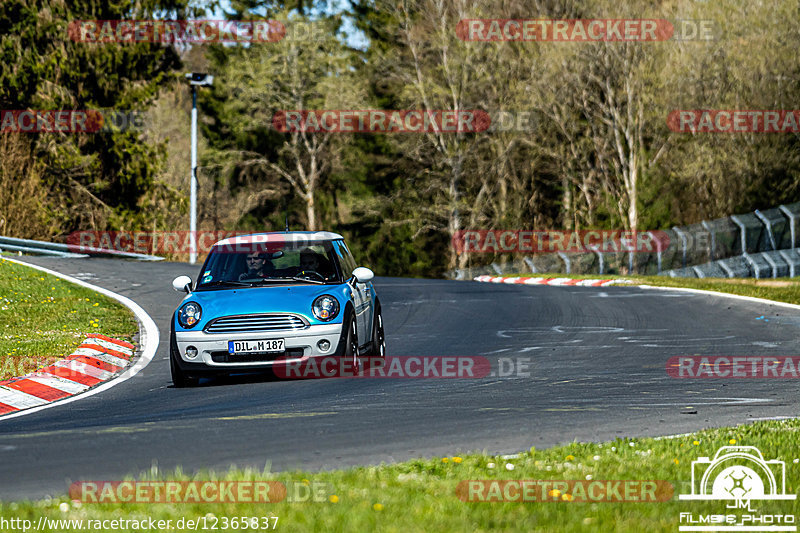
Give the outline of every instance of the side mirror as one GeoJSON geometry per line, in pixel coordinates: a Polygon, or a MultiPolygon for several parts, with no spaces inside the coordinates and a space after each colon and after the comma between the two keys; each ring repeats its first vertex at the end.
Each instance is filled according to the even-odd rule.
{"type": "Polygon", "coordinates": [[[353,275],[358,283],[366,283],[370,281],[374,278],[374,273],[369,268],[363,267],[358,267],[353,271],[353,275]]]}
{"type": "Polygon", "coordinates": [[[172,286],[175,291],[182,292],[191,293],[191,285],[192,281],[189,276],[182,275],[175,278],[172,283],[172,286]]]}

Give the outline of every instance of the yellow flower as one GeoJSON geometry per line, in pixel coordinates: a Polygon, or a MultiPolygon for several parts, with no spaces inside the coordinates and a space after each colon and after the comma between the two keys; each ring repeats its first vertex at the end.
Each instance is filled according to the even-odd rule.
{"type": "Polygon", "coordinates": [[[565,459],[567,461],[571,461],[575,459],[573,455],[567,455],[565,459]]]}
{"type": "Polygon", "coordinates": [[[562,500],[565,501],[572,501],[573,499],[572,495],[568,494],[563,494],[562,496],[562,500]]]}
{"type": "Polygon", "coordinates": [[[373,509],[376,511],[381,511],[385,508],[384,507],[381,503],[376,503],[373,505],[373,509]]]}
{"type": "Polygon", "coordinates": [[[310,485],[310,481],[307,479],[302,479],[302,483],[306,485],[310,485]]]}
{"type": "Polygon", "coordinates": [[[329,497],[329,501],[332,503],[336,503],[340,500],[339,499],[337,495],[332,495],[329,497]]]}
{"type": "Polygon", "coordinates": [[[562,495],[561,494],[560,490],[556,489],[553,489],[548,492],[548,495],[557,499],[558,498],[562,495]]]}
{"type": "Polygon", "coordinates": [[[700,442],[696,440],[692,442],[694,443],[693,444],[696,446],[697,446],[701,443],[700,442]]]}
{"type": "Polygon", "coordinates": [[[445,463],[446,463],[450,460],[446,457],[444,457],[443,459],[442,457],[442,462],[445,463]]]}
{"type": "Polygon", "coordinates": [[[736,439],[730,439],[728,443],[732,445],[737,443],[736,439]]]}
{"type": "Polygon", "coordinates": [[[454,463],[460,463],[462,462],[462,458],[457,456],[455,457],[452,458],[452,459],[454,463]]]}
{"type": "Polygon", "coordinates": [[[677,459],[673,459],[673,460],[676,465],[679,464],[679,460],[677,459]]]}
{"type": "Polygon", "coordinates": [[[99,303],[95,303],[94,302],[93,307],[95,307],[99,306],[99,303]]]}

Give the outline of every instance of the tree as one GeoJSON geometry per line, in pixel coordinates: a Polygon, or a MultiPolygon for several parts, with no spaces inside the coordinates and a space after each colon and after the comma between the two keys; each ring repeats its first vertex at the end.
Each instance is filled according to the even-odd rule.
{"type": "MultiPolygon", "coordinates": [[[[317,195],[322,183],[336,166],[348,134],[328,131],[320,132],[293,129],[284,133],[273,129],[273,118],[285,111],[357,109],[364,106],[365,96],[363,85],[352,70],[353,52],[335,37],[336,20],[326,19],[313,23],[327,26],[327,31],[315,31],[316,40],[306,43],[289,37],[276,43],[239,50],[227,58],[222,68],[216,93],[226,96],[221,114],[236,141],[221,150],[233,173],[255,179],[264,197],[280,194],[280,182],[287,182],[304,207],[306,229],[318,229],[317,195]]],[[[288,28],[293,24],[310,22],[308,18],[285,15],[279,18],[288,28]]]]}
{"type": "MultiPolygon", "coordinates": [[[[157,14],[182,18],[195,11],[189,8],[189,0],[145,0],[134,3],[113,3],[90,0],[59,2],[40,0],[6,0],[0,4],[0,62],[15,67],[0,70],[0,109],[11,110],[110,109],[141,112],[155,96],[157,89],[169,83],[180,64],[175,48],[168,45],[146,43],[96,44],[77,42],[69,38],[68,25],[73,20],[90,20],[150,19],[157,14]]],[[[30,133],[24,142],[30,143],[29,156],[35,160],[46,192],[50,221],[65,231],[84,227],[103,228],[110,224],[131,227],[143,212],[140,199],[153,187],[163,147],[146,142],[137,131],[86,134],[30,133]]]]}

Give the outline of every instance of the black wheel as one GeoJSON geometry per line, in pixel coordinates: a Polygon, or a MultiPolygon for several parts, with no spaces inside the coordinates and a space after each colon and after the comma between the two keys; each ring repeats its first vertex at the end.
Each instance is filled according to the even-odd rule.
{"type": "Polygon", "coordinates": [[[344,351],[342,355],[345,359],[352,361],[353,366],[353,370],[356,375],[360,373],[360,360],[358,356],[358,341],[355,317],[352,315],[347,325],[347,334],[345,341],[344,351]]]}
{"type": "Polygon", "coordinates": [[[170,368],[173,385],[177,388],[182,388],[196,386],[200,382],[198,378],[188,374],[180,368],[176,360],[179,356],[173,333],[170,349],[170,368]]]}
{"type": "Polygon", "coordinates": [[[383,321],[380,307],[377,307],[373,322],[373,331],[370,352],[370,356],[385,359],[385,337],[383,321]]]}

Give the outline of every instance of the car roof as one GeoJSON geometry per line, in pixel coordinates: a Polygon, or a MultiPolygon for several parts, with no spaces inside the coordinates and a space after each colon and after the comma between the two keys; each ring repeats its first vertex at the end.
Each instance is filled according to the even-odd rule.
{"type": "Polygon", "coordinates": [[[344,238],[336,233],[325,231],[293,231],[287,232],[267,232],[233,236],[216,242],[213,246],[222,246],[240,244],[277,243],[282,243],[286,242],[299,243],[310,241],[320,241],[339,240],[344,238]]]}

